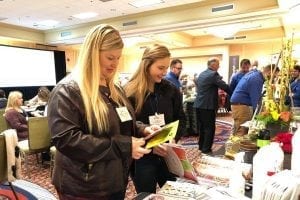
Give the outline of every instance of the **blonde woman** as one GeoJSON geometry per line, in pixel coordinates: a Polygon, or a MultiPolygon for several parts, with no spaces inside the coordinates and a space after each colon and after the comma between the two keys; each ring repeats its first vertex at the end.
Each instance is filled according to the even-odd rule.
{"type": "MultiPolygon", "coordinates": [[[[131,79],[125,86],[125,91],[132,103],[135,109],[137,120],[146,124],[162,126],[176,120],[180,120],[179,128],[177,132],[176,139],[177,141],[185,132],[185,117],[182,105],[182,95],[178,88],[170,82],[162,78],[166,75],[170,61],[170,52],[165,46],[159,45],[155,45],[147,48],[144,52],[139,67],[131,79]]],[[[132,175],[135,187],[138,193],[143,192],[155,193],[157,183],[161,186],[168,180],[174,180],[174,176],[168,172],[167,166],[162,157],[166,155],[166,147],[162,145],[153,149],[153,154],[149,154],[136,161],[135,169],[135,173],[132,175]]]]}
{"type": "Polygon", "coordinates": [[[16,129],[18,138],[19,141],[24,140],[28,138],[28,124],[26,118],[27,116],[24,110],[20,109],[23,104],[23,96],[21,92],[17,91],[11,91],[9,94],[8,99],[7,106],[5,110],[5,118],[11,128],[16,129]]]}
{"type": "Polygon", "coordinates": [[[113,82],[116,71],[121,57],[123,46],[123,42],[117,30],[109,25],[98,25],[90,30],[85,39],[81,49],[78,62],[75,70],[63,80],[52,90],[48,104],[48,112],[49,124],[52,136],[53,143],[57,149],[53,178],[53,183],[57,190],[60,199],[80,200],[103,199],[112,199],[117,200],[125,198],[125,194],[131,162],[132,158],[138,159],[151,151],[142,147],[145,143],[144,139],[139,139],[133,136],[140,134],[147,134],[148,129],[142,126],[137,129],[133,110],[125,95],[113,82]]]}

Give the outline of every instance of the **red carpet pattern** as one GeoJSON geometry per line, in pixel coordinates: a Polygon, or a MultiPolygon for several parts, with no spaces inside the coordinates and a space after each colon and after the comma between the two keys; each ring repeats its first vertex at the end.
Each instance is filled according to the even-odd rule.
{"type": "Polygon", "coordinates": [[[25,167],[24,163],[22,163],[22,171],[23,179],[30,182],[34,183],[48,190],[57,197],[57,195],[53,185],[51,184],[50,171],[50,167],[49,163],[39,164],[37,163],[36,156],[34,155],[30,155],[29,158],[29,168],[28,173],[25,167]]]}
{"type": "MultiPolygon", "coordinates": [[[[216,128],[214,142],[212,149],[212,151],[216,151],[221,148],[228,138],[230,134],[232,126],[233,125],[229,122],[218,120],[216,122],[216,128]]],[[[180,143],[185,146],[192,147],[198,147],[198,136],[192,136],[183,138],[182,139],[179,143],[180,143]]]]}
{"type": "MultiPolygon", "coordinates": [[[[36,157],[33,155],[29,157],[29,173],[26,172],[24,164],[22,166],[23,179],[36,184],[48,190],[57,197],[56,191],[51,183],[49,164],[37,164],[36,157]]],[[[221,121],[217,121],[216,128],[216,134],[214,142],[213,151],[217,150],[224,144],[228,137],[230,133],[231,128],[231,124],[227,122],[221,121]]],[[[198,137],[194,136],[184,138],[179,142],[192,148],[188,148],[188,156],[191,162],[196,161],[199,156],[198,145],[197,147],[198,141],[198,137]]],[[[129,182],[126,193],[126,200],[132,199],[136,194],[134,186],[130,179],[129,182]]]]}

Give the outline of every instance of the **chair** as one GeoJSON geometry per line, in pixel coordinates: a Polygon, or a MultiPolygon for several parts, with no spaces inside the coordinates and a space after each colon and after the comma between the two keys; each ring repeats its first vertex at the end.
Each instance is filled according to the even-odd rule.
{"type": "Polygon", "coordinates": [[[55,146],[51,146],[50,151],[50,177],[52,177],[53,170],[55,162],[56,148],[55,146]]]}
{"type": "Polygon", "coordinates": [[[4,109],[0,109],[0,133],[9,128],[8,127],[7,125],[8,125],[4,116],[5,110],[4,109]]]}
{"type": "MultiPolygon", "coordinates": [[[[2,183],[8,181],[8,176],[7,171],[8,173],[7,166],[7,156],[6,147],[5,136],[1,134],[0,135],[0,183],[2,183]]],[[[11,182],[8,182],[13,193],[16,199],[18,200],[18,197],[11,182]]]]}
{"type": "MultiPolygon", "coordinates": [[[[8,198],[11,199],[17,200],[22,199],[31,199],[32,196],[37,197],[33,199],[38,199],[43,200],[41,199],[53,200],[57,200],[57,198],[45,188],[43,188],[40,186],[36,184],[23,180],[19,173],[15,172],[17,176],[12,179],[12,174],[9,175],[9,169],[8,171],[10,165],[10,161],[7,156],[7,149],[8,151],[7,145],[11,143],[6,143],[5,135],[0,133],[0,183],[4,183],[3,188],[11,189],[12,193],[8,195],[12,198],[8,198]],[[8,188],[7,181],[9,184],[9,188],[8,188]],[[28,197],[27,194],[31,194],[28,197]],[[23,198],[23,195],[27,197],[23,198]]],[[[12,135],[11,131],[15,131],[16,130],[11,129],[6,131],[10,131],[11,135],[12,135]]],[[[16,131],[15,133],[16,143],[17,141],[17,136],[16,131]]],[[[21,165],[14,169],[21,169],[21,165]]],[[[8,199],[6,195],[4,199],[8,199]]],[[[1,186],[0,190],[1,192],[2,187],[1,186]]],[[[2,199],[1,196],[0,194],[0,199],[2,199]]],[[[12,153],[15,154],[15,151],[12,153]]]]}
{"type": "Polygon", "coordinates": [[[30,177],[28,166],[28,160],[27,155],[32,154],[36,154],[37,158],[37,161],[39,161],[38,156],[39,153],[45,152],[49,151],[51,141],[50,136],[50,134],[48,126],[48,121],[47,117],[30,117],[28,120],[28,140],[20,141],[19,144],[21,154],[24,159],[26,170],[27,168],[27,173],[30,177]]]}

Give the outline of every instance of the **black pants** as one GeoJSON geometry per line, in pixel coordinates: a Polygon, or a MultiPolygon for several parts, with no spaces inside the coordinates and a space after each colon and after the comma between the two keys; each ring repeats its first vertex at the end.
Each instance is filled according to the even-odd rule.
{"type": "Polygon", "coordinates": [[[199,147],[199,151],[200,149],[203,153],[207,153],[211,152],[211,149],[213,144],[215,133],[215,126],[216,116],[216,112],[215,110],[211,110],[203,109],[196,108],[197,122],[197,123],[199,127],[199,142],[198,140],[199,147]]]}
{"type": "Polygon", "coordinates": [[[137,193],[145,192],[152,193],[156,193],[156,187],[158,183],[161,188],[164,184],[165,184],[167,180],[174,181],[176,180],[174,175],[168,171],[167,165],[166,164],[163,158],[159,156],[151,154],[149,154],[140,159],[135,161],[135,169],[132,175],[131,176],[135,186],[137,193]]]}

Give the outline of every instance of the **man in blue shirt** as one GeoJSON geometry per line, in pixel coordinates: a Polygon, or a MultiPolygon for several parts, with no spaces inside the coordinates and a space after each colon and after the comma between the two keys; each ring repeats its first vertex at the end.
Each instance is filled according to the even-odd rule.
{"type": "Polygon", "coordinates": [[[249,59],[242,59],[240,63],[240,70],[232,76],[230,84],[230,90],[233,92],[238,83],[243,76],[247,73],[248,73],[250,68],[251,64],[249,59]]]}
{"type": "Polygon", "coordinates": [[[241,78],[234,91],[230,99],[232,112],[232,116],[234,120],[233,135],[243,136],[243,135],[247,134],[247,128],[239,126],[247,121],[251,120],[253,114],[253,110],[255,110],[261,98],[262,94],[262,90],[265,78],[270,77],[271,73],[271,68],[275,69],[275,65],[274,64],[268,65],[263,68],[262,71],[255,69],[249,72],[241,78]]]}
{"type": "Polygon", "coordinates": [[[170,71],[166,74],[165,79],[169,81],[173,84],[180,90],[181,90],[182,86],[181,82],[179,81],[179,77],[181,73],[182,69],[182,61],[179,59],[173,59],[171,62],[170,67],[170,71]]]}
{"type": "MultiPolygon", "coordinates": [[[[290,85],[291,91],[290,97],[293,99],[293,104],[289,103],[293,106],[296,107],[300,107],[300,75],[300,67],[299,65],[295,65],[292,74],[293,74],[292,79],[293,77],[293,80],[290,85]]],[[[291,100],[288,101],[291,102],[291,100]]]]}

